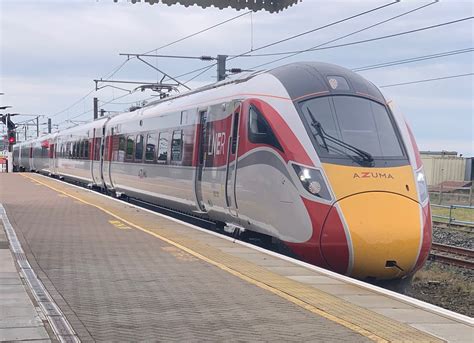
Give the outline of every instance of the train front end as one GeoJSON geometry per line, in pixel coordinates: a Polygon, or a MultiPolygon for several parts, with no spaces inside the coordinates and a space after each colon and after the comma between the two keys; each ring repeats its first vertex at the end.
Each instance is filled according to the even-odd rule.
{"type": "MultiPolygon", "coordinates": [[[[313,262],[335,271],[361,279],[385,280],[405,278],[421,267],[427,259],[431,243],[431,218],[428,195],[419,153],[410,129],[402,117],[393,113],[379,90],[372,84],[353,72],[333,65],[308,63],[299,65],[291,74],[300,74],[299,84],[290,85],[289,91],[310,141],[303,148],[308,151],[316,152],[318,160],[314,167],[296,165],[295,170],[308,192],[315,196],[306,198],[305,203],[312,221],[314,234],[307,246],[311,246],[313,262]]],[[[300,252],[308,257],[307,249],[290,244],[296,253],[300,252]]],[[[276,72],[277,77],[289,77],[281,72],[276,72]]]]}

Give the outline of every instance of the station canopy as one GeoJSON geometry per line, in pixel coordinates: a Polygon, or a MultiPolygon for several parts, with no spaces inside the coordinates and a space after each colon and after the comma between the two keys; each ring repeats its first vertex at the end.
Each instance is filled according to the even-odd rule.
{"type": "MultiPolygon", "coordinates": [[[[129,0],[134,4],[141,1],[151,4],[155,4],[162,3],[170,6],[179,4],[187,7],[195,5],[199,6],[203,8],[213,6],[221,9],[229,7],[239,10],[248,9],[254,11],[265,10],[272,13],[281,11],[303,0],[129,0]]],[[[114,0],[114,2],[118,2],[118,0],[114,0]]]]}

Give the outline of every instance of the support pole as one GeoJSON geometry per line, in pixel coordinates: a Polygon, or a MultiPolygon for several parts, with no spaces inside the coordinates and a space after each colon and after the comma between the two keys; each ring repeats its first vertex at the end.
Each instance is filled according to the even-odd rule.
{"type": "Polygon", "coordinates": [[[48,133],[50,134],[52,131],[52,123],[51,118],[48,118],[48,133]]]}
{"type": "Polygon", "coordinates": [[[37,116],[36,119],[36,129],[37,137],[39,137],[39,116],[37,116]]]}
{"type": "Polygon", "coordinates": [[[98,117],[98,99],[99,98],[95,97],[93,99],[93,118],[95,121],[98,117]]]}
{"type": "Polygon", "coordinates": [[[217,80],[220,81],[224,80],[226,77],[226,60],[228,56],[226,55],[217,55],[217,80]]]}

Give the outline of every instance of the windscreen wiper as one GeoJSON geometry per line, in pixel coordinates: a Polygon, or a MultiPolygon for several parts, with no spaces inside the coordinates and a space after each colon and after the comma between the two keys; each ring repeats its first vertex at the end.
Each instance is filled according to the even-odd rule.
{"type": "Polygon", "coordinates": [[[341,140],[326,133],[319,121],[317,121],[309,108],[307,108],[309,114],[312,120],[311,124],[317,131],[322,140],[327,151],[329,152],[329,148],[326,140],[337,144],[355,153],[359,156],[364,160],[370,162],[374,162],[373,156],[369,153],[352,145],[341,140]]]}

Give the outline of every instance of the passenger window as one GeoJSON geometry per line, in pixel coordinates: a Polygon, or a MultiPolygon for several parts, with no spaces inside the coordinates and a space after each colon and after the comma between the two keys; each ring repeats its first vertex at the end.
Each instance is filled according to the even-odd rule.
{"type": "Polygon", "coordinates": [[[233,127],[231,147],[231,153],[234,154],[236,153],[237,144],[238,136],[238,132],[239,116],[239,112],[235,112],[234,117],[233,127]]]}
{"type": "Polygon", "coordinates": [[[145,154],[145,161],[149,162],[153,162],[155,158],[156,146],[157,135],[151,133],[147,135],[147,140],[145,154]]]}
{"type": "Polygon", "coordinates": [[[138,162],[142,162],[143,160],[143,148],[144,144],[143,139],[143,135],[137,135],[136,139],[135,156],[135,161],[138,162]]]}
{"type": "Polygon", "coordinates": [[[167,156],[169,140],[169,133],[167,132],[161,132],[159,136],[157,162],[162,164],[166,164],[167,160],[167,156]]]}
{"type": "Polygon", "coordinates": [[[95,138],[94,155],[94,160],[99,161],[100,159],[100,154],[101,138],[95,138]]]}
{"type": "Polygon", "coordinates": [[[85,159],[89,159],[89,142],[87,139],[84,143],[84,157],[85,159]]]}
{"type": "Polygon", "coordinates": [[[80,143],[79,158],[82,159],[84,158],[84,141],[81,141],[80,143]]]}
{"type": "MultiPolygon", "coordinates": [[[[118,139],[118,149],[116,155],[114,150],[113,154],[114,160],[121,162],[123,162],[125,158],[126,144],[126,139],[124,135],[121,135],[117,137],[118,139]]],[[[115,144],[113,148],[115,151],[115,144]]]]}
{"type": "Polygon", "coordinates": [[[183,141],[182,137],[183,135],[183,131],[181,130],[177,130],[173,132],[173,133],[171,149],[171,161],[181,161],[182,157],[182,153],[183,141]]]}
{"type": "Polygon", "coordinates": [[[249,141],[253,143],[267,144],[273,146],[282,151],[284,151],[274,134],[270,126],[266,120],[260,112],[253,106],[251,106],[249,112],[248,130],[249,132],[249,141]]]}
{"type": "Polygon", "coordinates": [[[126,148],[126,154],[125,159],[128,160],[132,160],[133,158],[134,142],[134,138],[133,136],[129,136],[127,137],[126,148]]]}

